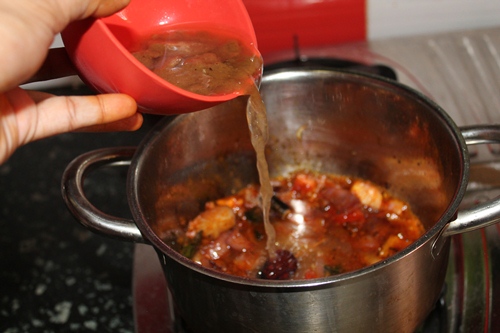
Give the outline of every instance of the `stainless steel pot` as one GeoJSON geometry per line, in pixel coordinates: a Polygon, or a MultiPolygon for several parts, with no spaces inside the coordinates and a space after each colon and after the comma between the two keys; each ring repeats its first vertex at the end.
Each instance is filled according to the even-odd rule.
{"type": "Polygon", "coordinates": [[[337,71],[315,70],[288,70],[266,74],[261,89],[267,107],[271,137],[267,153],[271,174],[276,175],[303,168],[362,177],[378,183],[409,202],[426,227],[426,233],[413,244],[393,257],[357,271],[321,279],[304,281],[282,281],[252,280],[225,275],[202,267],[181,256],[162,241],[158,230],[176,226],[179,220],[193,218],[202,208],[205,201],[228,194],[257,179],[254,154],[249,138],[245,115],[245,99],[241,98],[203,111],[180,116],[171,122],[166,120],[158,125],[137,148],[114,148],[90,152],[75,159],[66,169],[62,184],[63,194],[69,208],[80,222],[94,231],[126,240],[151,244],[157,251],[176,307],[193,332],[413,332],[432,309],[442,289],[448,260],[450,235],[484,227],[500,219],[500,199],[456,213],[467,186],[469,167],[467,144],[500,142],[500,127],[486,126],[459,129],[441,108],[422,95],[396,82],[369,76],[337,71]],[[127,194],[134,221],[107,215],[95,208],[84,196],[83,183],[86,173],[95,167],[112,163],[130,163],[127,188],[127,194]]]}

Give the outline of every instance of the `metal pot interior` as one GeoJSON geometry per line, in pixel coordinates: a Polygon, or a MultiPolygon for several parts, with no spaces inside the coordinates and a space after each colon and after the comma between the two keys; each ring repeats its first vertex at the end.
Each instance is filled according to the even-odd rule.
{"type": "MultiPolygon", "coordinates": [[[[261,87],[261,92],[267,108],[270,133],[267,155],[271,176],[281,175],[297,169],[307,169],[364,178],[379,184],[407,202],[422,221],[429,233],[437,233],[455,213],[466,183],[468,161],[464,142],[459,131],[445,112],[426,98],[395,82],[363,75],[328,70],[291,70],[271,73],[264,76],[261,87]]],[[[250,142],[245,112],[246,98],[242,97],[206,110],[180,116],[171,122],[162,123],[139,147],[132,168],[129,187],[132,191],[131,206],[138,226],[148,239],[164,253],[173,253],[161,240],[161,230],[178,227],[178,222],[192,219],[202,210],[206,201],[228,195],[250,183],[258,181],[254,152],[250,142]]]]}

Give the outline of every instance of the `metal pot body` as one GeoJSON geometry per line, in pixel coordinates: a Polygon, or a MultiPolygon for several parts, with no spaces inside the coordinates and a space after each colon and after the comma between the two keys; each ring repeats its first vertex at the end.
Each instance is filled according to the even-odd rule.
{"type": "Polygon", "coordinates": [[[303,168],[364,178],[377,183],[408,202],[426,227],[426,234],[405,250],[390,258],[359,271],[318,280],[277,282],[243,279],[221,274],[199,266],[175,252],[163,242],[160,230],[178,227],[178,221],[192,218],[201,211],[206,201],[229,194],[251,182],[258,181],[245,113],[246,98],[237,99],[200,112],[180,116],[171,122],[162,124],[141,144],[132,161],[128,187],[130,204],[135,220],[144,238],[157,249],[177,310],[193,332],[413,332],[432,309],[441,291],[446,271],[449,248],[449,237],[440,237],[445,225],[453,219],[466,187],[469,162],[465,142],[460,132],[445,112],[429,100],[416,92],[395,82],[368,76],[335,71],[313,70],[294,70],[271,73],[264,77],[261,90],[267,108],[271,140],[268,144],[267,157],[272,177],[303,168]]]}

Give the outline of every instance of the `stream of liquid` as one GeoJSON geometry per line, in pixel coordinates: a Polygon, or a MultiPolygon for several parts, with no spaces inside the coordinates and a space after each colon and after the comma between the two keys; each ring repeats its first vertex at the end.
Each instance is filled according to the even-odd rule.
{"type": "Polygon", "coordinates": [[[251,141],[256,153],[257,166],[259,177],[260,187],[261,205],[263,213],[263,218],[265,230],[267,237],[267,241],[266,248],[270,257],[273,257],[276,251],[275,246],[275,231],[269,217],[271,205],[271,201],[273,194],[273,189],[271,185],[267,161],[265,155],[265,150],[268,139],[268,126],[266,108],[257,86],[253,85],[248,91],[249,97],[246,108],[247,121],[251,136],[251,141]]]}

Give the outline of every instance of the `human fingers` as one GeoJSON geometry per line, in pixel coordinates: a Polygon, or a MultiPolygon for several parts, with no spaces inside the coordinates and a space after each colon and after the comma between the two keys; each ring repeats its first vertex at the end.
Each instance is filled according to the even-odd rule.
{"type": "Polygon", "coordinates": [[[140,128],[143,122],[143,117],[141,113],[138,112],[130,117],[109,123],[98,125],[94,125],[78,129],[76,132],[107,132],[128,131],[134,131],[140,128]]]}
{"type": "MultiPolygon", "coordinates": [[[[143,122],[143,115],[138,112],[133,113],[131,116],[127,117],[127,105],[118,104],[115,112],[119,112],[119,114],[113,115],[112,118],[108,115],[107,119],[102,123],[93,124],[89,126],[79,126],[72,131],[80,132],[103,132],[126,131],[134,131],[140,128],[143,122]],[[107,121],[116,117],[123,117],[124,117],[114,121],[107,121]]],[[[33,91],[28,93],[35,103],[39,103],[55,97],[54,95],[42,92],[33,91]]],[[[130,105],[134,107],[133,109],[137,110],[136,102],[132,98],[127,95],[115,94],[114,95],[113,99],[124,97],[130,101],[130,105]]],[[[107,95],[98,95],[97,98],[104,97],[105,100],[110,98],[105,96],[113,95],[112,93],[107,95]]]]}
{"type": "Polygon", "coordinates": [[[123,130],[136,130],[142,123],[142,116],[137,114],[137,103],[130,97],[123,94],[110,94],[90,96],[54,96],[49,94],[37,92],[26,92],[21,89],[15,89],[7,94],[16,112],[18,130],[21,144],[58,134],[83,129],[100,129],[105,129],[102,125],[111,124],[106,127],[111,130],[116,125],[123,130]],[[27,101],[27,98],[34,102],[30,105],[27,101]]]}
{"type": "Polygon", "coordinates": [[[46,3],[41,5],[49,12],[59,14],[59,20],[56,22],[62,24],[59,28],[57,32],[59,32],[70,22],[83,19],[90,17],[106,17],[126,7],[130,2],[130,0],[75,0],[71,1],[65,0],[55,0],[51,1],[43,1],[46,3]]]}
{"type": "Polygon", "coordinates": [[[93,6],[96,6],[94,11],[90,12],[90,16],[97,17],[103,17],[108,16],[126,7],[130,2],[130,0],[90,0],[97,4],[93,6]]]}

